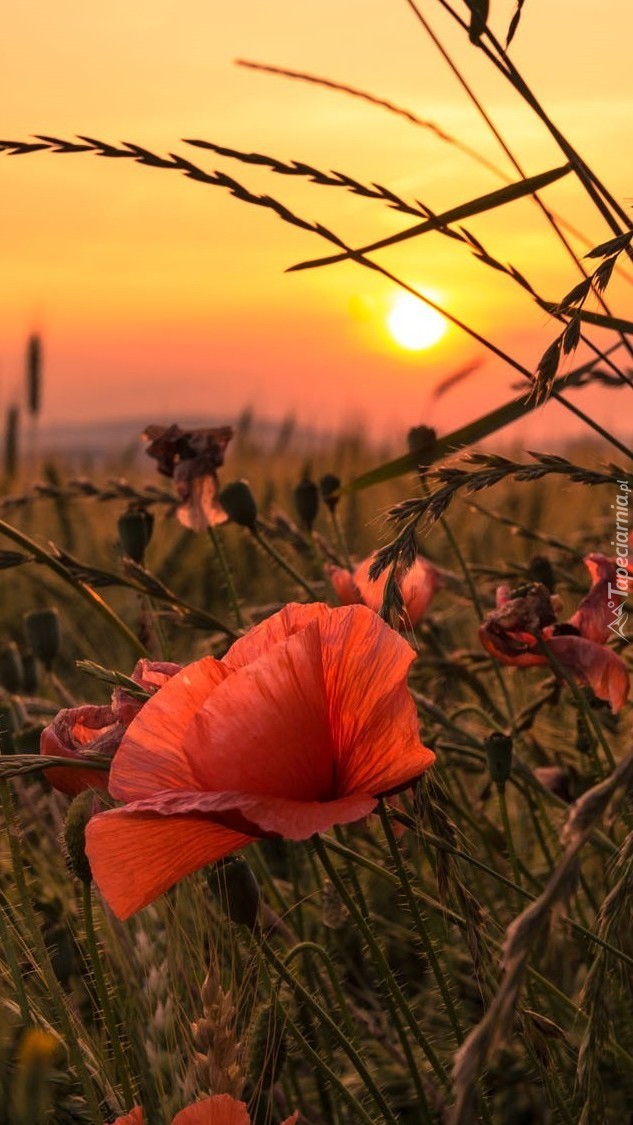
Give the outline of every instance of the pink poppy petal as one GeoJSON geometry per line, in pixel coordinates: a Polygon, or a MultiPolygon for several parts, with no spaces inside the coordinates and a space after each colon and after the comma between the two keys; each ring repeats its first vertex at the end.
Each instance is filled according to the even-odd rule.
{"type": "Polygon", "coordinates": [[[327,830],[335,824],[349,823],[368,815],[376,806],[375,796],[359,793],[327,801],[310,801],[258,795],[235,791],[213,793],[164,791],[150,798],[127,805],[124,810],[131,815],[142,815],[149,812],[166,817],[187,815],[206,816],[234,831],[251,833],[253,837],[273,835],[296,840],[307,839],[315,833],[327,830]]]}
{"type": "Polygon", "coordinates": [[[407,685],[407,674],[415,653],[405,640],[370,610],[361,605],[333,610],[326,621],[320,624],[323,667],[331,730],[336,753],[336,793],[341,796],[356,793],[376,795],[406,784],[426,770],[435,761],[435,755],[420,742],[418,716],[407,685]]]}
{"type": "Polygon", "coordinates": [[[375,612],[379,612],[382,606],[384,591],[388,576],[389,568],[383,571],[376,581],[372,581],[369,577],[369,571],[376,555],[372,554],[358,565],[354,572],[354,583],[360,594],[363,603],[375,612]]]}
{"type": "Polygon", "coordinates": [[[144,1125],[144,1117],[142,1107],[134,1107],[130,1113],[116,1119],[114,1125],[144,1125]]]}
{"type": "Polygon", "coordinates": [[[207,475],[194,478],[187,482],[186,490],[187,494],[186,502],[177,508],[177,517],[183,526],[195,532],[201,532],[210,526],[216,526],[226,522],[228,518],[217,497],[218,493],[217,479],[215,475],[207,475]]]}
{"type": "Polygon", "coordinates": [[[561,664],[580,680],[589,684],[597,697],[609,702],[614,713],[619,711],[628,698],[630,683],[628,668],[622,659],[609,648],[582,637],[564,635],[551,638],[547,643],[561,664]]]}
{"type": "Polygon", "coordinates": [[[406,573],[401,583],[401,588],[409,621],[412,627],[416,626],[424,615],[436,591],[441,584],[439,573],[432,564],[418,556],[413,565],[406,573]]]}
{"type": "Polygon", "coordinates": [[[196,764],[196,784],[191,787],[206,791],[237,790],[261,796],[285,797],[300,800],[325,800],[335,795],[333,753],[323,686],[319,622],[314,619],[300,631],[277,642],[263,655],[229,675],[202,704],[186,734],[188,752],[196,764]]]}
{"type": "Polygon", "coordinates": [[[152,811],[136,813],[124,807],[99,814],[91,819],[86,830],[86,850],[95,882],[117,917],[123,920],[151,902],[183,877],[249,843],[252,838],[217,824],[205,816],[185,815],[161,816],[152,811]]]}
{"type": "Polygon", "coordinates": [[[128,729],[114,760],[110,776],[110,791],[116,798],[127,801],[137,800],[163,789],[194,789],[198,787],[189,756],[185,736],[192,719],[209,696],[229,674],[229,669],[220,661],[207,657],[186,667],[166,682],[160,690],[146,702],[128,729]]]}
{"type": "Polygon", "coordinates": [[[245,1103],[237,1100],[227,1094],[219,1094],[201,1100],[177,1113],[173,1119],[172,1125],[251,1125],[251,1119],[245,1103]]]}
{"type": "Polygon", "coordinates": [[[609,626],[613,619],[613,613],[609,606],[609,587],[615,588],[617,579],[615,563],[603,555],[595,553],[587,556],[584,561],[592,577],[592,587],[590,591],[580,603],[577,610],[568,622],[577,628],[581,636],[603,645],[609,638],[609,626]]]}
{"type": "Polygon", "coordinates": [[[362,600],[361,595],[355,583],[354,578],[350,570],[332,565],[326,565],[326,570],[327,576],[341,605],[359,604],[362,600]]]}
{"type": "Polygon", "coordinates": [[[273,646],[302,630],[314,621],[326,618],[331,609],[322,603],[290,603],[281,610],[251,629],[234,643],[222,660],[222,664],[233,669],[242,667],[253,662],[262,656],[268,654],[273,646]]]}

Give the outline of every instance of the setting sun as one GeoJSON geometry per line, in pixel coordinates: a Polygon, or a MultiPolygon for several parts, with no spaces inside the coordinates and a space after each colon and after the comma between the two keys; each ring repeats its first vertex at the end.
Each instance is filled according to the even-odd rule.
{"type": "Polygon", "coordinates": [[[396,298],[387,319],[388,328],[394,340],[403,348],[414,351],[426,349],[438,342],[446,332],[447,322],[443,316],[409,293],[403,293],[396,298]]]}

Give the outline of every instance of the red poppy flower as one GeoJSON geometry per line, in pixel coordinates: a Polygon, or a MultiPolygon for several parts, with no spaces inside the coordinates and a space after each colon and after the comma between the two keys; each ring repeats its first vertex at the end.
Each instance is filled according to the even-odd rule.
{"type": "Polygon", "coordinates": [[[185,668],[148,701],[130,726],[112,765],[109,792],[127,805],[93,817],[87,828],[87,850],[95,881],[117,915],[123,919],[150,902],[179,879],[258,838],[270,836],[301,840],[341,823],[357,820],[375,809],[378,794],[405,787],[433,763],[435,755],[420,742],[416,710],[407,687],[407,673],[415,654],[407,643],[363,605],[332,609],[322,604],[289,605],[238,640],[222,660],[207,657],[185,668]]]}
{"type": "MultiPolygon", "coordinates": [[[[251,1119],[245,1103],[234,1099],[229,1094],[219,1094],[199,1101],[177,1113],[172,1121],[172,1125],[251,1125],[251,1119]]],[[[135,1107],[130,1113],[116,1120],[115,1125],[145,1125],[142,1108],[135,1107]]],[[[295,1125],[299,1115],[297,1111],[285,1120],[281,1125],[295,1125]]]]}
{"type": "Polygon", "coordinates": [[[217,469],[223,465],[226,446],[234,434],[230,427],[183,430],[175,424],[167,427],[156,425],[148,426],[142,436],[149,443],[146,452],[157,461],[158,471],[173,479],[182,504],[177,510],[178,519],[186,527],[194,531],[202,531],[208,527],[226,522],[228,516],[217,499],[218,491],[217,469]]]}
{"type": "Polygon", "coordinates": [[[609,589],[615,582],[615,567],[612,561],[600,554],[591,554],[584,559],[592,579],[592,587],[568,622],[557,623],[556,618],[559,602],[542,584],[537,583],[513,593],[506,587],[499,587],[497,594],[497,609],[487,617],[479,630],[479,637],[484,648],[504,664],[524,667],[548,664],[547,658],[539,648],[538,638],[545,642],[553,657],[580,682],[589,684],[597,697],[609,702],[614,713],[623,706],[628,696],[630,683],[627,666],[619,656],[605,646],[609,636],[612,612],[609,606],[609,589]]]}
{"type": "MultiPolygon", "coordinates": [[[[111,705],[86,705],[61,710],[43,731],[40,740],[40,751],[43,755],[64,757],[75,761],[97,757],[113,758],[130,723],[143,706],[144,700],[132,696],[122,688],[115,688],[111,705]]],[[[54,767],[46,771],[46,776],[53,787],[70,796],[75,796],[86,788],[108,788],[108,770],[54,767]]],[[[177,664],[143,659],[137,662],[131,678],[148,693],[153,693],[182,667],[177,664]]]]}
{"type": "MultiPolygon", "coordinates": [[[[363,603],[376,612],[380,611],[383,601],[385,586],[388,578],[389,568],[382,573],[376,581],[369,580],[369,571],[375,556],[372,554],[355,568],[353,572],[347,569],[328,565],[327,571],[330,581],[341,604],[346,605],[363,603]]],[[[441,574],[434,565],[418,555],[412,566],[405,571],[401,566],[397,571],[397,580],[401,590],[405,608],[404,620],[401,625],[413,627],[421,620],[436,590],[441,584],[441,574]]]]}

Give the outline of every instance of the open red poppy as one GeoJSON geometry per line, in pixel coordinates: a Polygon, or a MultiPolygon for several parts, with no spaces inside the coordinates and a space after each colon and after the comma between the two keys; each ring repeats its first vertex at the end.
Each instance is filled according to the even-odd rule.
{"type": "Polygon", "coordinates": [[[417,713],[407,686],[407,673],[415,654],[408,644],[375,614],[362,605],[332,609],[322,604],[292,605],[266,620],[234,644],[222,661],[207,657],[183,669],[147,702],[127,731],[112,766],[109,791],[127,805],[92,818],[87,829],[87,850],[95,881],[119,918],[128,917],[184,876],[258,838],[269,836],[298,840],[365,816],[376,807],[377,795],[405,787],[433,763],[435,755],[420,742],[417,713]]]}
{"type": "Polygon", "coordinates": [[[484,648],[502,663],[522,667],[548,665],[547,656],[540,650],[539,639],[547,646],[556,661],[582,683],[587,683],[598,698],[608,701],[615,713],[622,707],[628,697],[630,682],[627,666],[619,656],[606,646],[613,614],[610,605],[610,590],[615,584],[615,564],[602,554],[590,554],[584,560],[592,579],[592,587],[569,620],[563,623],[556,622],[557,599],[553,598],[542,584],[536,583],[513,594],[507,587],[499,587],[497,594],[497,609],[489,614],[479,630],[479,637],[484,648]]]}
{"type": "MultiPolygon", "coordinates": [[[[327,573],[338,599],[343,605],[358,604],[362,603],[377,612],[381,609],[389,571],[389,567],[373,582],[369,577],[369,571],[374,559],[373,554],[357,565],[353,572],[345,568],[328,566],[327,573]]],[[[406,570],[400,568],[397,578],[401,591],[405,609],[402,625],[412,627],[419,623],[427,609],[437,588],[441,585],[441,574],[434,565],[418,555],[412,566],[406,570]]]]}
{"type": "MultiPolygon", "coordinates": [[[[112,759],[119,746],[126,729],[145,702],[117,686],[113,693],[111,705],[85,705],[61,710],[43,731],[40,740],[40,751],[43,755],[64,757],[76,761],[99,757],[112,759]]],[[[46,771],[47,778],[53,787],[70,796],[75,796],[87,788],[108,788],[108,770],[55,767],[46,771]]],[[[179,664],[142,659],[136,663],[131,679],[149,693],[153,693],[181,668],[179,664]]]]}

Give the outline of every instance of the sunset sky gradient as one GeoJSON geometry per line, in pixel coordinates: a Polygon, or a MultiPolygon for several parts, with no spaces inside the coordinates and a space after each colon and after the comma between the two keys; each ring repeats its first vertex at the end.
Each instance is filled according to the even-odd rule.
{"type": "MultiPolygon", "coordinates": [[[[288,265],[329,252],[326,243],[218,190],[123,161],[40,153],[0,159],[4,221],[4,267],[0,275],[0,385],[3,407],[20,393],[26,337],[35,330],[43,335],[46,360],[44,421],[133,418],[184,421],[206,415],[229,423],[245,404],[272,418],[295,410],[300,421],[327,427],[362,421],[378,438],[423,421],[451,429],[509,397],[517,376],[454,328],[429,351],[408,352],[394,344],[385,324],[397,290],[387,280],[353,263],[288,275],[288,265]],[[453,370],[485,359],[469,380],[435,403],[431,389],[453,370]]],[[[70,139],[81,133],[110,142],[133,141],[161,154],[176,150],[211,172],[217,168],[359,245],[410,225],[408,218],[347,193],[280,177],[190,148],[180,138],[191,137],[345,172],[364,182],[379,182],[438,211],[496,189],[503,181],[449,144],[383,110],[335,92],[236,67],[238,57],[323,75],[401,104],[476,149],[514,179],[516,174],[404,0],[324,0],[319,4],[237,0],[230,6],[194,0],[82,5],[60,0],[53,5],[14,5],[2,47],[3,138],[21,140],[39,132],[70,139]]],[[[511,56],[555,120],[626,208],[633,197],[630,64],[632,14],[622,0],[527,0],[511,56]]],[[[455,242],[433,233],[376,255],[376,259],[534,369],[556,326],[507,279],[485,268],[455,242]]],[[[530,175],[565,162],[543,127],[434,1],[420,3],[422,9],[530,175]]],[[[519,268],[545,298],[557,299],[575,284],[579,276],[532,201],[524,200],[467,224],[497,256],[519,268]]],[[[569,176],[546,190],[542,198],[596,243],[609,235],[574,179],[569,176]]],[[[608,425],[622,418],[620,392],[590,392],[575,399],[608,425]]],[[[555,405],[516,433],[562,432],[563,418],[555,405]]],[[[491,0],[493,28],[504,38],[516,0],[491,0]]],[[[630,316],[631,286],[615,279],[610,296],[614,312],[630,316]]]]}

